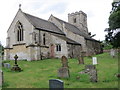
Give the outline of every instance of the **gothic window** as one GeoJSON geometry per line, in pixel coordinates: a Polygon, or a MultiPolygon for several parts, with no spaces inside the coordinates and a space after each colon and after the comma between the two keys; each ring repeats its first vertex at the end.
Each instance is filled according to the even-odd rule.
{"type": "Polygon", "coordinates": [[[73,22],[76,23],[76,18],[75,19],[74,17],[73,22]]]}
{"type": "Polygon", "coordinates": [[[56,51],[61,51],[61,46],[62,45],[58,44],[56,46],[56,51]]]}
{"type": "Polygon", "coordinates": [[[17,41],[23,41],[24,37],[23,29],[23,25],[19,22],[18,22],[16,27],[17,29],[17,41]]]}
{"type": "Polygon", "coordinates": [[[43,45],[45,45],[46,44],[45,33],[43,35],[43,45]]]}

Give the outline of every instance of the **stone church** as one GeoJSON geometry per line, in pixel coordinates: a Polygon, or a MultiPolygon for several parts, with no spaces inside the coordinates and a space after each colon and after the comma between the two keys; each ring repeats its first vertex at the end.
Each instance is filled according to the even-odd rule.
{"type": "Polygon", "coordinates": [[[69,14],[68,15],[68,22],[62,20],[52,15],[50,16],[48,20],[45,20],[35,16],[29,14],[24,12],[19,8],[19,9],[9,28],[7,32],[6,45],[4,52],[5,52],[4,59],[7,60],[12,60],[14,59],[14,55],[17,54],[19,58],[17,59],[21,60],[25,60],[29,61],[34,60],[41,60],[47,58],[61,58],[63,55],[69,58],[74,58],[78,57],[83,51],[86,56],[94,55],[92,54],[97,54],[101,53],[101,46],[100,42],[92,38],[91,37],[88,33],[87,22],[87,15],[82,11],[77,12],[69,14]]]}

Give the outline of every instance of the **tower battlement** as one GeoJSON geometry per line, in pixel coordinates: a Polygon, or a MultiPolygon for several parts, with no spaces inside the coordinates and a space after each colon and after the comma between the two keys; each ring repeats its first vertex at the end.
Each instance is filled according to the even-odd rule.
{"type": "Polygon", "coordinates": [[[87,34],[88,34],[87,21],[87,14],[82,11],[78,11],[80,12],[70,13],[68,15],[68,21],[69,23],[74,25],[87,34]]]}

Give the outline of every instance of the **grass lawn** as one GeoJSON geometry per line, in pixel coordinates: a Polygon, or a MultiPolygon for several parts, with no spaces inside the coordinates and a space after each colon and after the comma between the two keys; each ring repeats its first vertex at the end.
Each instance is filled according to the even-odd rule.
{"type": "MultiPolygon", "coordinates": [[[[3,88],[49,88],[49,80],[52,79],[59,79],[57,76],[57,70],[61,67],[61,63],[60,59],[45,59],[47,60],[33,61],[30,62],[26,61],[18,61],[19,66],[24,70],[21,72],[11,72],[11,70],[9,69],[3,68],[4,74],[4,79],[5,81],[3,85],[3,88]]],[[[98,65],[96,65],[97,70],[98,74],[98,81],[97,83],[93,83],[89,81],[89,76],[86,74],[79,74],[78,72],[82,71],[85,67],[85,65],[90,64],[92,64],[92,60],[91,57],[86,57],[84,58],[85,64],[83,65],[78,65],[78,60],[76,59],[69,59],[69,66],[70,74],[70,78],[66,79],[60,79],[64,81],[64,87],[67,88],[118,88],[118,78],[114,75],[118,73],[118,60],[117,58],[113,58],[107,53],[103,53],[105,54],[100,54],[95,56],[98,58],[98,65]],[[80,76],[80,79],[78,80],[77,81],[76,77],[80,76]]],[[[14,61],[6,61],[9,62],[12,66],[14,65],[14,61]]]]}

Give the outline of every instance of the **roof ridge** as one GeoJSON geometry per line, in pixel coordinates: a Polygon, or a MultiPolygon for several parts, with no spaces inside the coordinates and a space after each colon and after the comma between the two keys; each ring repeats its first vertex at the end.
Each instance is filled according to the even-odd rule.
{"type": "Polygon", "coordinates": [[[38,17],[24,12],[23,13],[27,18],[29,21],[37,29],[39,28],[39,29],[43,29],[43,30],[51,31],[52,32],[52,31],[56,33],[58,33],[64,35],[64,32],[61,31],[55,24],[49,21],[38,17]],[[41,23],[46,23],[46,24],[41,24],[41,23]],[[52,28],[49,25],[52,25],[52,28]],[[39,22],[38,24],[37,22],[39,22]],[[46,25],[47,24],[47,26],[46,25]],[[37,22],[36,22],[37,21],[37,22]],[[40,22],[41,22],[41,23],[40,22]],[[53,29],[53,30],[52,30],[53,29]],[[57,29],[57,30],[56,30],[57,29]]]}
{"type": "Polygon", "coordinates": [[[41,18],[37,16],[32,15],[28,13],[23,12],[23,13],[31,16],[35,18],[41,19],[41,20],[49,22],[49,21],[41,18]]]}

